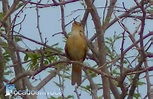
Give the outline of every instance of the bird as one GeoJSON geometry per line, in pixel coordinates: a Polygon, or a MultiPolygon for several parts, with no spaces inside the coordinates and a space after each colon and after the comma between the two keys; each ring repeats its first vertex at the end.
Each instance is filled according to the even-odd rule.
{"type": "MultiPolygon", "coordinates": [[[[70,34],[71,35],[67,38],[65,46],[65,51],[67,58],[73,61],[77,61],[81,63],[83,63],[83,62],[85,59],[87,52],[87,45],[84,33],[84,31],[83,27],[81,23],[74,20],[73,25],[72,23],[72,28],[70,34]]],[[[79,86],[81,85],[82,75],[82,67],[80,65],[72,63],[72,67],[71,82],[72,85],[75,85],[75,83],[79,86]]]]}

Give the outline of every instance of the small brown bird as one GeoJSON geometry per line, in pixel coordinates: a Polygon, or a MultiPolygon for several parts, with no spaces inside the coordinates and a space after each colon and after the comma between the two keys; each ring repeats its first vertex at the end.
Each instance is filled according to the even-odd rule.
{"type": "MultiPolygon", "coordinates": [[[[69,38],[68,36],[67,42],[66,40],[65,51],[67,56],[70,60],[82,62],[84,61],[87,53],[87,46],[85,38],[84,33],[83,27],[81,23],[77,22],[74,20],[72,27],[71,33],[69,34],[71,34],[69,38]]],[[[82,77],[82,67],[78,65],[74,64],[72,64],[72,68],[71,83],[73,86],[76,82],[78,86],[80,86],[82,77]]]]}

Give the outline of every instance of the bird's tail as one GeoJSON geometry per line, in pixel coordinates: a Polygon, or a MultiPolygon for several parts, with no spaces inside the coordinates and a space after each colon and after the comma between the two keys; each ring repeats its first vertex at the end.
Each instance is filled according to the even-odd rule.
{"type": "Polygon", "coordinates": [[[74,64],[72,64],[72,70],[71,83],[73,86],[76,82],[78,86],[80,86],[82,77],[82,67],[78,65],[74,64]]]}

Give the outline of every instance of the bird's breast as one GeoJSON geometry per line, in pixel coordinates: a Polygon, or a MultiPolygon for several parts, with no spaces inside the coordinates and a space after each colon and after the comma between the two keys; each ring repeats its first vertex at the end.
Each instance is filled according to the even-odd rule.
{"type": "Polygon", "coordinates": [[[85,50],[86,52],[86,42],[83,36],[79,35],[72,35],[72,36],[68,38],[66,48],[67,46],[67,51],[69,55],[70,59],[79,61],[82,60],[82,59],[86,53],[85,50]]]}

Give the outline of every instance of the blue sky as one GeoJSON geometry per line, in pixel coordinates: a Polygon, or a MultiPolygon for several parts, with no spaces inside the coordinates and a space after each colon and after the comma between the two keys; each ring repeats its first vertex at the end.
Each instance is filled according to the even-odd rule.
{"type": "MultiPolygon", "coordinates": [[[[61,16],[60,11],[60,7],[49,7],[47,8],[41,8],[39,9],[40,21],[40,31],[41,29],[43,39],[47,38],[48,42],[47,44],[51,46],[52,45],[56,43],[60,43],[59,44],[58,46],[64,49],[64,41],[63,43],[64,37],[62,34],[55,35],[53,38],[52,35],[54,34],[62,31],[61,26],[61,22],[60,20],[61,16]]],[[[20,32],[23,35],[38,41],[40,41],[40,38],[38,33],[38,29],[36,28],[37,24],[36,17],[37,19],[35,8],[27,8],[35,5],[27,5],[27,7],[20,15],[20,16],[16,22],[20,22],[23,18],[24,15],[26,15],[26,17],[24,21],[23,20],[22,28],[20,32]]],[[[82,19],[83,14],[84,10],[79,10],[75,12],[73,12],[74,10],[79,9],[83,9],[83,6],[79,3],[81,2],[77,2],[75,3],[66,5],[65,8],[65,18],[65,22],[68,23],[72,20],[79,15],[79,16],[77,19],[78,21],[82,19]]],[[[116,22],[116,24],[112,26],[106,31],[106,35],[104,36],[113,36],[111,35],[114,34],[115,31],[118,35],[119,34],[123,32],[123,29],[119,28],[118,24],[116,22]]],[[[73,95],[76,97],[75,93],[74,92],[74,86],[71,85],[70,80],[66,80],[68,81],[65,81],[65,90],[66,90],[64,94],[67,95],[73,95]]],[[[54,85],[52,81],[59,81],[58,76],[57,76],[52,80],[44,87],[45,91],[56,91],[60,89],[58,87],[54,85]]],[[[23,44],[23,42],[20,42],[20,46],[21,45],[24,47],[28,46],[31,49],[39,49],[40,47],[39,45],[32,43],[26,40],[25,39],[23,44]],[[25,42],[26,46],[24,44],[25,42]]],[[[118,6],[122,6],[122,2],[124,2],[125,6],[128,8],[132,7],[134,5],[133,0],[118,0],[117,5],[118,6]]],[[[95,32],[94,27],[92,23],[91,17],[89,17],[88,22],[87,21],[88,25],[89,39],[95,32]]],[[[129,31],[133,32],[134,29],[135,31],[135,28],[133,24],[134,19],[130,19],[125,21],[125,25],[128,27],[129,31]],[[132,27],[131,25],[132,23],[132,27]]],[[[153,22],[149,20],[145,22],[147,23],[145,29],[146,33],[148,33],[148,31],[152,31],[153,29],[153,28],[149,26],[153,26],[153,22]]],[[[84,99],[88,97],[88,99],[92,99],[91,98],[88,93],[84,92],[84,90],[80,91],[79,91],[82,95],[81,94],[81,99],[84,99]]],[[[36,76],[35,78],[39,78],[43,79],[44,77],[48,75],[47,70],[44,71],[36,76]]],[[[96,0],[95,5],[98,7],[103,7],[104,5],[103,1],[101,0],[96,0]]],[[[142,88],[141,94],[146,94],[146,86],[142,86],[144,87],[140,87],[140,91],[142,88]]],[[[119,41],[115,43],[116,45],[116,50],[120,51],[120,47],[117,46],[121,44],[121,42],[119,41]]],[[[127,39],[125,43],[125,48],[129,46],[132,42],[128,42],[129,39],[127,39]]],[[[66,31],[69,32],[71,31],[71,24],[66,27],[66,31]]],[[[98,83],[98,82],[101,83],[101,80],[98,78],[93,79],[98,83]]],[[[102,9],[98,9],[98,12],[101,17],[102,11],[102,9]]],[[[135,21],[135,27],[138,23],[139,25],[139,21],[135,21]]],[[[41,99],[45,97],[45,96],[41,95],[43,96],[39,96],[39,99],[41,99]]],[[[130,52],[129,55],[131,55],[135,54],[134,52],[130,52]]],[[[38,84],[39,81],[33,83],[34,85],[38,84]]],[[[87,80],[86,82],[82,84],[84,85],[88,84],[87,80]]],[[[19,27],[16,27],[15,30],[18,31],[19,27]]],[[[121,13],[116,13],[114,14],[118,15],[121,13]]],[[[91,66],[95,64],[93,63],[89,64],[91,65],[91,66]]],[[[97,93],[101,94],[101,90],[97,93]]],[[[37,0],[33,0],[31,1],[35,1],[37,0]]],[[[44,0],[44,2],[46,1],[48,0],[44,0]]],[[[16,13],[15,11],[14,16],[16,13]]],[[[152,81],[150,82],[153,82],[153,78],[152,81]]],[[[10,0],[9,0],[10,2],[12,1],[10,0]]],[[[14,17],[13,14],[12,17],[14,17]]],[[[141,80],[144,81],[144,79],[141,80]]],[[[32,82],[34,81],[32,80],[31,80],[32,82]]]]}

